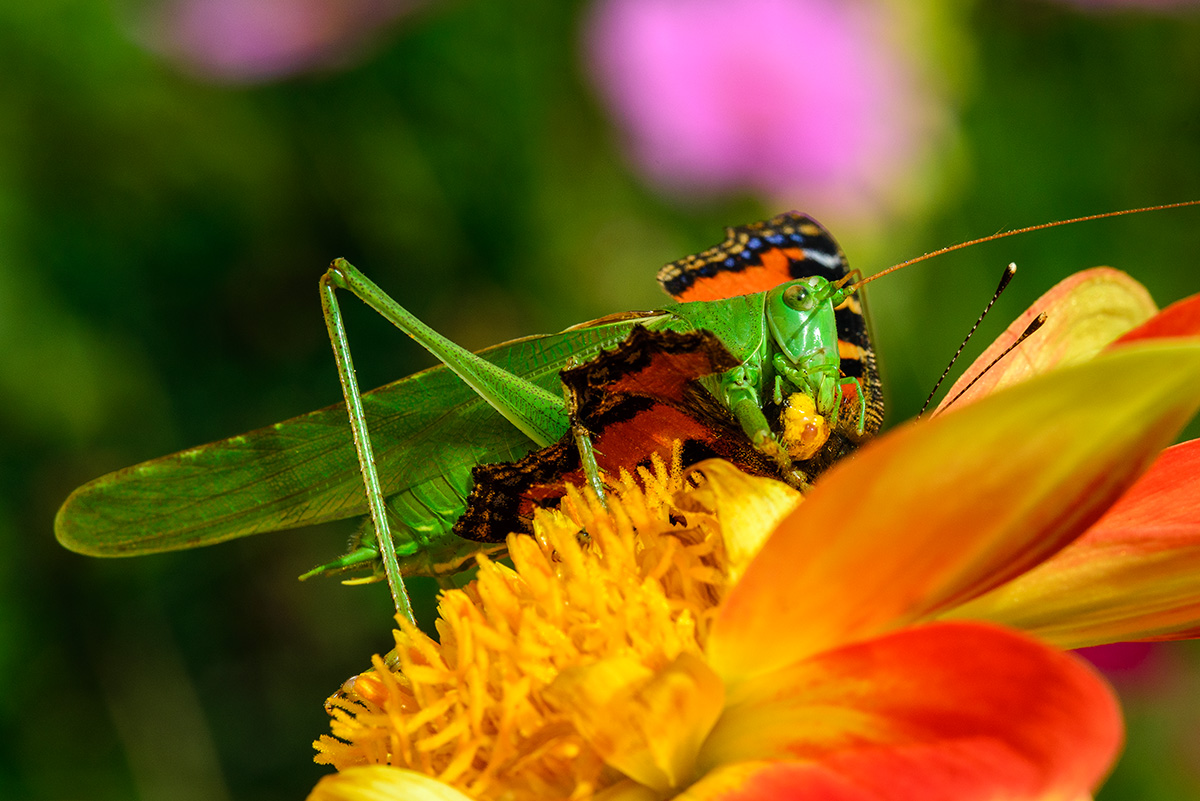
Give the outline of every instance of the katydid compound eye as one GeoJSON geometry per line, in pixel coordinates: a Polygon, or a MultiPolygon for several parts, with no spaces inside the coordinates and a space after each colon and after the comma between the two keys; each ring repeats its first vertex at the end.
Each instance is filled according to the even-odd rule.
{"type": "Polygon", "coordinates": [[[802,311],[809,310],[812,305],[810,296],[811,294],[807,287],[800,285],[793,285],[785,290],[783,294],[784,303],[791,308],[798,311],[802,311]]]}

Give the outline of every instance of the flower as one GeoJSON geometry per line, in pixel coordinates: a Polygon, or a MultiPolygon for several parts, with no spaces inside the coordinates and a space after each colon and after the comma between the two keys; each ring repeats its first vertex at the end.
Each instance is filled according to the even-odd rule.
{"type": "Polygon", "coordinates": [[[150,8],[140,36],[148,46],[196,75],[216,82],[255,83],[276,80],[314,69],[342,64],[353,59],[377,30],[418,5],[414,0],[257,0],[162,0],[150,8]]]}
{"type": "Polygon", "coordinates": [[[1120,642],[1078,649],[1075,653],[1084,658],[1099,670],[1121,693],[1140,694],[1161,693],[1164,687],[1176,686],[1189,680],[1189,670],[1164,643],[1150,642],[1120,642]]]}
{"type": "MultiPolygon", "coordinates": [[[[1066,649],[1123,641],[1181,639],[1200,635],[1200,440],[1193,440],[1165,449],[1137,482],[1094,525],[1062,551],[1015,580],[954,611],[954,616],[989,620],[1019,627],[1066,649]]],[[[1091,358],[1105,350],[1116,353],[1149,341],[1200,336],[1200,294],[1182,300],[1155,314],[1147,293],[1136,281],[1115,270],[1100,268],[1069,277],[1041,298],[984,353],[966,375],[970,376],[1007,346],[1038,312],[1047,311],[1049,321],[1036,347],[987,375],[963,396],[960,403],[969,404],[988,393],[1091,358]]]]}
{"type": "Polygon", "coordinates": [[[901,43],[899,33],[915,26],[914,13],[900,20],[885,3],[844,3],[816,0],[598,0],[587,23],[589,66],[599,91],[627,133],[633,159],[651,180],[670,193],[686,196],[743,191],[759,193],[784,207],[819,198],[823,217],[869,217],[902,196],[910,209],[913,195],[907,177],[927,162],[948,129],[943,101],[917,61],[922,49],[901,43]]]}
{"type": "MultiPolygon", "coordinates": [[[[965,396],[946,413],[902,426],[831,469],[802,500],[782,485],[745,476],[723,463],[703,463],[700,487],[687,487],[674,470],[643,476],[644,490],[628,479],[605,510],[573,493],[561,511],[539,517],[534,535],[509,538],[513,570],[483,559],[475,584],[442,594],[439,645],[401,620],[395,652],[330,699],[334,736],[318,740],[319,759],[342,771],[319,782],[311,799],[617,798],[1030,799],[1085,797],[1107,770],[1120,742],[1120,716],[1108,688],[1082,662],[1027,635],[990,623],[1031,607],[1007,589],[1056,563],[1101,529],[1101,540],[1156,524],[1130,559],[1151,554],[1145,573],[1165,564],[1156,555],[1200,544],[1196,493],[1200,470],[1163,455],[1144,479],[1137,478],[1200,405],[1200,340],[1135,340],[1186,330],[1200,305],[1195,299],[1152,318],[1125,337],[1125,343],[1072,366],[1050,365],[1002,390],[965,396]],[[1174,476],[1168,489],[1192,488],[1156,510],[1146,500],[1164,487],[1160,473],[1174,476]]],[[[1182,636],[1196,629],[1200,593],[1178,583],[1144,606],[1135,569],[1132,583],[1094,593],[1082,609],[1034,581],[1054,613],[1028,627],[1042,637],[1064,631],[1182,636]]],[[[1073,592],[1079,558],[1053,575],[1073,592]]],[[[1109,291],[1113,309],[1136,293],[1109,291]]]]}

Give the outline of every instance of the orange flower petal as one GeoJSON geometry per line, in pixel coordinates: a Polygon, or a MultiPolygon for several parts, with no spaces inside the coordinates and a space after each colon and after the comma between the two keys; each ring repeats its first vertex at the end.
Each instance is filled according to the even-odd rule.
{"type": "Polygon", "coordinates": [[[935,419],[902,426],[831,469],[771,537],[720,606],[706,649],[712,666],[727,679],[770,670],[845,643],[870,637],[964,602],[1034,567],[1082,533],[1128,488],[1200,404],[1200,342],[1167,341],[1118,349],[1079,366],[1055,371],[935,419]]]}
{"type": "Polygon", "coordinates": [[[1156,338],[1200,335],[1200,293],[1172,304],[1144,323],[1118,338],[1113,344],[1118,345],[1149,338],[1156,338]]]}
{"type": "Polygon", "coordinates": [[[1200,629],[1200,440],[1194,440],[1165,450],[1152,467],[1099,522],[1071,545],[1035,569],[1000,588],[950,612],[950,616],[992,620],[1016,626],[1066,648],[1137,639],[1172,639],[1196,636],[1200,629]]]}
{"type": "MultiPolygon", "coordinates": [[[[922,783],[896,769],[896,786],[865,788],[852,776],[823,764],[791,762],[762,762],[723,766],[677,796],[672,801],[793,801],[797,799],[827,801],[961,801],[994,801],[993,787],[977,788],[968,777],[962,786],[951,781],[922,783]]],[[[1017,794],[1004,796],[1004,801],[1092,801],[1091,793],[1084,793],[1071,800],[1057,794],[1017,794]]],[[[945,774],[951,774],[957,769],[952,763],[942,767],[945,774]]],[[[946,762],[953,763],[952,755],[946,762]]]]}
{"type": "Polygon", "coordinates": [[[308,801],[410,801],[471,801],[468,796],[426,775],[405,769],[377,765],[351,768],[322,778],[308,797],[308,801]]]}
{"type": "Polygon", "coordinates": [[[690,799],[912,799],[916,801],[956,801],[1002,799],[1074,798],[1086,794],[1103,777],[1118,751],[1122,735],[1119,709],[1107,685],[1079,660],[1015,632],[971,623],[937,623],[905,630],[817,656],[742,684],[710,736],[700,759],[715,769],[683,796],[690,799]]]}
{"type": "Polygon", "coordinates": [[[1059,366],[1067,366],[1089,359],[1122,334],[1150,318],[1158,309],[1143,286],[1125,273],[1109,268],[1095,268],[1077,273],[1063,280],[1042,296],[1001,335],[956,381],[937,408],[944,408],[1021,335],[1040,312],[1047,312],[1046,324],[990,370],[953,403],[954,409],[968,404],[999,389],[1025,380],[1059,366]]]}

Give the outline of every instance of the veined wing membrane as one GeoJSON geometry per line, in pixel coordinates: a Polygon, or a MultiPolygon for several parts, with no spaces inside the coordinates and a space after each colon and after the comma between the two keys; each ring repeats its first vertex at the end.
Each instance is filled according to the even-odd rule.
{"type": "MultiPolygon", "coordinates": [[[[73,551],[98,556],[132,555],[184,549],[263,532],[290,528],[366,514],[367,506],[344,403],[338,404],[242,435],[166,456],[103,476],[76,490],[60,508],[55,525],[58,540],[73,551]]],[[[389,496],[441,479],[446,470],[517,458],[535,446],[446,367],[437,366],[363,394],[363,402],[384,492],[389,496]]],[[[511,341],[479,352],[484,358],[549,390],[559,392],[558,372],[572,359],[585,360],[622,340],[636,322],[653,324],[658,317],[635,314],[596,321],[597,325],[511,341]]]]}

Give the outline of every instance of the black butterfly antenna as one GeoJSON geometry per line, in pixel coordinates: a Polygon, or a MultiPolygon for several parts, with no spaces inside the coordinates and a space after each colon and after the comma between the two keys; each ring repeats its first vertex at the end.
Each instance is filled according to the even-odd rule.
{"type": "Polygon", "coordinates": [[[944,381],[971,338],[1010,282],[1017,270],[1016,263],[1010,263],[1003,271],[999,284],[994,294],[983,310],[949,362],[927,397],[918,415],[919,418],[924,415],[937,391],[944,381]]]}
{"type": "Polygon", "coordinates": [[[1031,335],[1041,328],[1047,320],[1047,315],[1044,311],[1034,318],[1019,337],[975,376],[969,383],[952,398],[948,400],[943,408],[947,408],[958,400],[977,382],[1031,335]]]}

